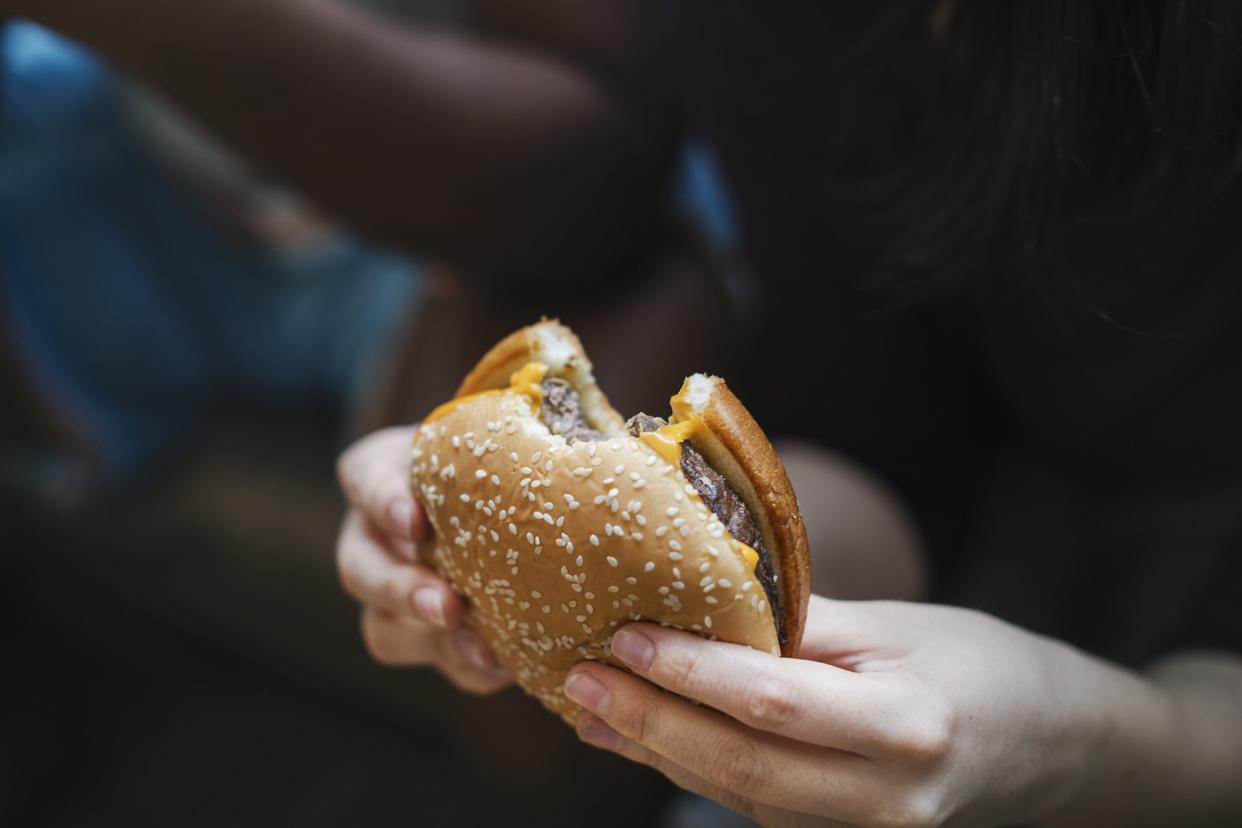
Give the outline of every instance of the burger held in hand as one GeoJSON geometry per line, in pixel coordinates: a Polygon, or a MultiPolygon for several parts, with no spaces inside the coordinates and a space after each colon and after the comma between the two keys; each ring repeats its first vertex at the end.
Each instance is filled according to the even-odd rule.
{"type": "Polygon", "coordinates": [[[577,337],[560,323],[545,321],[514,333],[496,345],[464,380],[455,398],[433,411],[415,433],[410,480],[433,529],[422,556],[469,601],[467,622],[483,636],[523,688],[571,722],[579,711],[561,692],[569,668],[587,658],[613,663],[609,645],[614,631],[630,621],[650,621],[776,654],[791,655],[799,645],[809,596],[809,563],[804,525],[786,472],[760,427],[720,378],[693,374],[672,399],[668,420],[640,414],[627,421],[608,404],[577,337]]]}

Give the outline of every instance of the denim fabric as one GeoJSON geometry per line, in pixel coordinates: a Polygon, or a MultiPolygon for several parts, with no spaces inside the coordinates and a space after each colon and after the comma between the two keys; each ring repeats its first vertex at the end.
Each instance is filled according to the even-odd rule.
{"type": "Polygon", "coordinates": [[[314,398],[348,407],[379,347],[418,296],[418,266],[340,235],[308,252],[289,254],[249,245],[221,231],[203,209],[164,176],[130,129],[114,77],[89,54],[31,23],[8,24],[0,37],[0,283],[9,316],[5,325],[40,389],[90,436],[111,478],[130,478],[214,408],[238,398],[289,401],[314,398]]]}

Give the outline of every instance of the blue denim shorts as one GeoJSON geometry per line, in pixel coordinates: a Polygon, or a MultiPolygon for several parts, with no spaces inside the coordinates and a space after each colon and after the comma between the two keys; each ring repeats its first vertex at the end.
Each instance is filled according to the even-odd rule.
{"type": "MultiPolygon", "coordinates": [[[[341,234],[295,254],[248,243],[228,232],[154,161],[128,120],[116,78],[90,54],[31,23],[13,22],[0,32],[0,296],[6,334],[40,392],[88,439],[107,483],[130,480],[187,435],[208,414],[237,399],[280,403],[321,402],[348,410],[366,382],[378,351],[418,300],[421,277],[416,263],[341,234]]],[[[7,451],[1,474],[10,480],[73,473],[64,459],[7,451]]]]}

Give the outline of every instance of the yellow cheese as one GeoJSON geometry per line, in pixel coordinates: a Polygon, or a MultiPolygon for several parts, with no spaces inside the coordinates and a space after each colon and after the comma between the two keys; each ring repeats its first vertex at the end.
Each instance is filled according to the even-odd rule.
{"type": "Polygon", "coordinates": [[[535,406],[543,401],[541,383],[548,373],[548,365],[532,360],[510,376],[510,385],[506,388],[488,390],[456,398],[437,407],[425,417],[424,422],[432,422],[441,418],[463,404],[476,399],[513,393],[527,396],[535,406]]]}
{"type": "Polygon", "coordinates": [[[753,573],[759,561],[759,556],[756,550],[741,541],[734,539],[733,542],[738,550],[742,555],[748,567],[753,573]]]}
{"type": "Polygon", "coordinates": [[[640,434],[640,438],[650,446],[667,461],[675,466],[680,467],[681,451],[681,444],[692,436],[703,425],[701,419],[696,418],[663,426],[658,429],[640,434]]]}

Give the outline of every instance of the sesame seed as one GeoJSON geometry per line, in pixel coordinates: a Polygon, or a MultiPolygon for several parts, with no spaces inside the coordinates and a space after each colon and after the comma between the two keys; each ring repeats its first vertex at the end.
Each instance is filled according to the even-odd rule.
{"type": "MultiPolygon", "coordinates": [[[[704,616],[704,626],[708,628],[712,628],[712,620],[710,616],[704,616]]],[[[714,598],[713,601],[714,604],[714,598]]]]}
{"type": "Polygon", "coordinates": [[[721,578],[718,582],[721,587],[727,589],[732,587],[731,581],[725,578],[721,578]]]}
{"type": "Polygon", "coordinates": [[[703,573],[709,570],[711,565],[709,561],[703,561],[698,568],[700,573],[703,573]]]}
{"type": "Polygon", "coordinates": [[[655,531],[656,537],[663,537],[668,531],[668,526],[659,526],[655,531]]]}
{"type": "Polygon", "coordinates": [[[632,585],[637,585],[637,578],[633,576],[627,576],[625,580],[627,584],[632,585]]]}
{"type": "Polygon", "coordinates": [[[753,584],[753,581],[747,581],[742,584],[741,588],[744,593],[750,590],[753,584]]]}
{"type": "Polygon", "coordinates": [[[655,566],[654,562],[648,561],[644,567],[644,572],[650,572],[654,570],[655,566]]]}
{"type": "Polygon", "coordinates": [[[598,537],[596,534],[592,534],[589,536],[589,540],[592,545],[597,547],[601,544],[598,537]]]}
{"type": "Polygon", "coordinates": [[[667,586],[662,586],[658,588],[657,592],[662,595],[667,595],[671,589],[667,586]]]}
{"type": "Polygon", "coordinates": [[[671,506],[666,509],[666,515],[671,518],[677,515],[679,511],[678,507],[674,506],[671,506]]]}
{"type": "Polygon", "coordinates": [[[490,482],[494,485],[500,485],[500,480],[497,474],[492,474],[490,477],[490,482]]]}
{"type": "Polygon", "coordinates": [[[678,590],[683,590],[685,585],[682,581],[674,581],[672,584],[673,589],[678,590]]]}
{"type": "Polygon", "coordinates": [[[673,551],[668,553],[668,558],[673,561],[679,562],[684,558],[681,554],[675,551],[673,551]]]}
{"type": "Polygon", "coordinates": [[[607,556],[606,560],[610,566],[614,568],[618,566],[618,561],[615,557],[611,556],[607,556]]]}
{"type": "Polygon", "coordinates": [[[612,473],[620,475],[625,469],[624,464],[617,464],[614,468],[612,473]]]}

